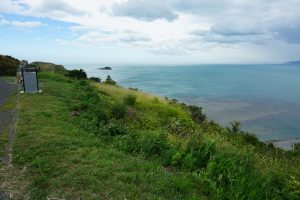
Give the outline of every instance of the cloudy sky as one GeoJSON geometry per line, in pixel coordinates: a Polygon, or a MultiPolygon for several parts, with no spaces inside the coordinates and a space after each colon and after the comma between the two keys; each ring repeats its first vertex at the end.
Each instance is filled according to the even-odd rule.
{"type": "Polygon", "coordinates": [[[37,60],[42,60],[66,64],[84,63],[89,64],[178,64],[225,63],[279,63],[291,60],[300,60],[300,0],[146,0],[0,0],[0,54],[9,54],[20,59],[37,60]]]}

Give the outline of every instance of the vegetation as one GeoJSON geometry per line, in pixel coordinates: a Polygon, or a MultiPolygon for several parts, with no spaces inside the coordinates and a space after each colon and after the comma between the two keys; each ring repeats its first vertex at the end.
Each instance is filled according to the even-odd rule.
{"type": "Polygon", "coordinates": [[[117,84],[116,81],[113,80],[109,74],[104,82],[106,84],[112,85],[116,85],[117,84]]]}
{"type": "Polygon", "coordinates": [[[17,136],[14,146],[14,158],[13,162],[16,169],[26,169],[25,174],[28,179],[28,185],[25,190],[30,192],[30,199],[43,199],[47,197],[73,199],[206,199],[300,199],[300,157],[298,153],[285,151],[271,147],[257,140],[255,136],[241,131],[237,123],[233,123],[232,127],[224,128],[213,122],[207,121],[200,107],[191,107],[174,100],[168,100],[117,86],[109,84],[100,84],[87,80],[69,79],[58,74],[40,73],[38,78],[44,83],[43,93],[34,95],[26,94],[19,97],[20,111],[20,119],[18,123],[17,136]],[[79,115],[71,115],[75,110],[79,115]]]}
{"type": "Polygon", "coordinates": [[[89,80],[99,83],[101,83],[101,79],[97,77],[90,77],[89,80]]]}
{"type": "Polygon", "coordinates": [[[67,76],[74,79],[87,79],[87,75],[85,71],[81,69],[79,70],[73,69],[75,70],[69,70],[67,76]]]}
{"type": "Polygon", "coordinates": [[[294,150],[300,153],[300,143],[296,143],[295,145],[294,143],[294,150]]]}
{"type": "Polygon", "coordinates": [[[65,73],[67,70],[63,67],[65,66],[60,65],[52,64],[54,63],[40,62],[32,62],[34,63],[30,63],[29,67],[31,67],[35,68],[40,72],[50,72],[61,73],[65,73]]]}
{"type": "Polygon", "coordinates": [[[20,61],[10,56],[8,56],[0,55],[0,76],[15,76],[19,65],[20,61]]]}

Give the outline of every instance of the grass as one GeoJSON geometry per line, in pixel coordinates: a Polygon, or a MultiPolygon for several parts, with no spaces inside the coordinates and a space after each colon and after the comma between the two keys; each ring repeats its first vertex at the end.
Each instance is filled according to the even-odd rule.
{"type": "Polygon", "coordinates": [[[161,98],[135,91],[105,84],[98,84],[85,81],[74,81],[57,74],[40,73],[39,78],[43,86],[43,93],[21,95],[19,99],[20,109],[20,117],[17,129],[17,137],[14,144],[13,164],[16,169],[27,169],[22,171],[27,178],[24,191],[30,195],[30,199],[44,199],[48,197],[71,199],[299,199],[300,191],[299,183],[300,171],[299,167],[300,161],[299,154],[275,149],[256,141],[251,137],[231,132],[214,123],[206,121],[199,123],[194,122],[185,106],[175,102],[171,102],[161,98]]]}

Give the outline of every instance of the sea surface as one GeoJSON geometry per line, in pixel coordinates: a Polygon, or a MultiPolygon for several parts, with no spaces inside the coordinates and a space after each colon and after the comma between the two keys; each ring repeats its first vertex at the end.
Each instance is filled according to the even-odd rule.
{"type": "MultiPolygon", "coordinates": [[[[125,87],[139,88],[142,91],[170,98],[175,98],[185,103],[197,105],[202,107],[208,118],[216,121],[225,126],[232,121],[240,121],[242,124],[242,129],[254,133],[261,141],[269,141],[280,140],[277,142],[291,141],[295,142],[300,141],[300,65],[192,65],[190,66],[110,66],[114,69],[108,71],[97,69],[101,66],[75,66],[75,68],[82,68],[87,71],[88,75],[99,77],[104,81],[108,74],[121,85],[125,87]]],[[[283,148],[290,148],[291,143],[287,142],[283,148]]]]}

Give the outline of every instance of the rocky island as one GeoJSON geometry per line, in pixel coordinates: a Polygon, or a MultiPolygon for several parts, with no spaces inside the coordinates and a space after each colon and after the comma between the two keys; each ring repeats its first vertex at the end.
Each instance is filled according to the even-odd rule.
{"type": "Polygon", "coordinates": [[[106,67],[101,67],[98,69],[103,70],[112,70],[112,68],[108,66],[104,66],[106,67]]]}

